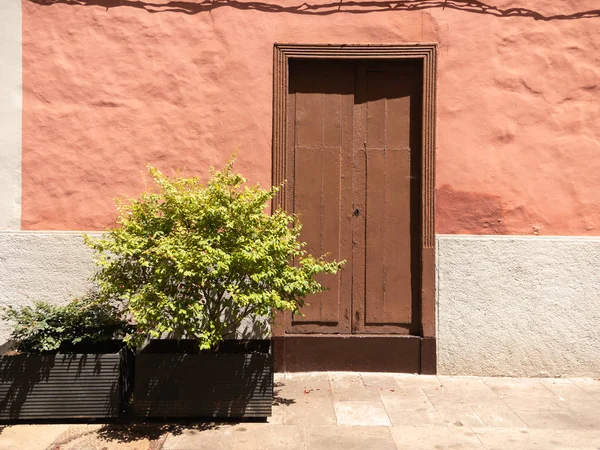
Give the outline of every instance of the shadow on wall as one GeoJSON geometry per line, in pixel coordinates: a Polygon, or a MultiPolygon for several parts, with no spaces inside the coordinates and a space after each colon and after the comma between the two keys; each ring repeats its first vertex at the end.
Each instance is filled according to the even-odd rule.
{"type": "Polygon", "coordinates": [[[459,234],[463,233],[474,234],[506,234],[507,230],[504,222],[505,214],[501,197],[488,194],[454,190],[450,185],[444,185],[436,190],[436,210],[437,232],[443,234],[459,234]]]}
{"type": "Polygon", "coordinates": [[[485,14],[500,17],[526,17],[544,21],[557,20],[571,20],[585,18],[600,18],[600,9],[585,11],[570,14],[544,15],[528,8],[508,8],[504,9],[475,0],[406,0],[392,1],[384,0],[344,1],[321,3],[304,3],[293,6],[285,6],[274,3],[251,1],[223,0],[207,0],[199,2],[187,1],[174,1],[159,3],[140,0],[29,0],[35,3],[42,5],[64,4],[80,6],[101,6],[105,8],[127,7],[143,9],[151,13],[168,12],[177,12],[191,15],[214,10],[218,8],[227,7],[243,10],[255,10],[263,12],[303,14],[310,15],[328,15],[342,12],[358,14],[395,11],[415,11],[431,9],[450,9],[479,14],[485,14]]]}
{"type": "Polygon", "coordinates": [[[535,235],[544,234],[544,229],[548,222],[538,215],[535,210],[527,209],[522,205],[513,205],[505,203],[501,196],[485,193],[455,190],[451,185],[446,184],[436,189],[436,232],[440,234],[467,234],[500,235],[513,234],[526,235],[535,235]]]}

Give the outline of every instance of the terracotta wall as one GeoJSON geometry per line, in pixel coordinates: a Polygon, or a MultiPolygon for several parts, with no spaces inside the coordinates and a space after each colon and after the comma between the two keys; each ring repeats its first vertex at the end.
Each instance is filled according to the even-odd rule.
{"type": "MultiPolygon", "coordinates": [[[[459,1],[440,7],[445,2],[419,1],[406,2],[426,9],[385,11],[357,14],[343,10],[325,16],[308,13],[333,9],[292,8],[296,3],[274,0],[255,3],[215,2],[213,7],[191,1],[162,7],[139,0],[81,0],[72,3],[65,0],[23,0],[23,75],[22,228],[54,230],[101,229],[114,223],[113,197],[137,193],[145,186],[145,163],[151,163],[167,173],[206,174],[208,165],[221,165],[238,146],[238,168],[254,181],[269,185],[271,169],[272,70],[273,43],[325,43],[396,44],[414,42],[439,42],[437,138],[437,233],[496,234],[600,235],[600,12],[589,18],[535,20],[527,15],[562,16],[599,8],[596,0],[488,1],[509,14],[509,18],[459,1]],[[514,6],[527,6],[533,13],[514,12],[514,6]]],[[[349,9],[359,13],[369,8],[367,3],[349,9]]]]}

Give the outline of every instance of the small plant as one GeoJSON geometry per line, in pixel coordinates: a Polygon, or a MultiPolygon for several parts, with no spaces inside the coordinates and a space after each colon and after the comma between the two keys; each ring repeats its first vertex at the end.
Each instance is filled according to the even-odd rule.
{"type": "Polygon", "coordinates": [[[46,302],[37,302],[32,306],[28,306],[17,308],[10,306],[2,308],[3,314],[3,319],[13,322],[14,326],[10,338],[16,342],[16,350],[21,352],[38,353],[47,353],[67,349],[79,344],[95,344],[113,339],[116,335],[125,334],[128,328],[127,323],[120,319],[120,314],[116,306],[94,294],[89,294],[79,299],[76,299],[63,306],[52,305],[46,302]]]}
{"type": "Polygon", "coordinates": [[[127,202],[118,201],[118,226],[99,239],[86,238],[87,244],[96,251],[96,281],[105,295],[120,298],[136,324],[136,333],[126,335],[126,341],[136,346],[149,338],[159,338],[167,334],[181,338],[198,340],[201,349],[215,349],[224,338],[234,335],[244,318],[266,318],[272,320],[275,311],[289,310],[296,313],[303,306],[305,296],[324,289],[314,278],[317,273],[337,273],[342,263],[313,257],[303,249],[305,244],[299,241],[300,224],[296,217],[278,209],[269,215],[264,211],[279,188],[263,189],[258,186],[247,186],[243,175],[234,172],[232,159],[221,172],[211,169],[211,179],[204,185],[196,178],[168,178],[152,167],[148,167],[157,187],[127,202]]]}

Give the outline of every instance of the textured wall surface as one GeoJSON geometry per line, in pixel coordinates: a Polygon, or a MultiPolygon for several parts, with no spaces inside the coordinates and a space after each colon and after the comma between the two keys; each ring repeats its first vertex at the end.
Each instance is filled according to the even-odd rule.
{"type": "Polygon", "coordinates": [[[600,274],[600,239],[588,238],[558,238],[438,236],[438,371],[445,374],[500,376],[600,376],[600,371],[600,274]]]}
{"type": "Polygon", "coordinates": [[[23,67],[24,91],[23,158],[23,229],[100,229],[114,221],[113,197],[138,192],[144,185],[144,165],[149,162],[168,172],[180,167],[184,172],[204,175],[209,164],[221,165],[236,147],[240,146],[238,167],[253,181],[270,184],[271,161],[272,87],[273,44],[277,42],[385,44],[439,42],[437,125],[437,231],[443,233],[600,235],[600,159],[598,155],[600,136],[600,20],[597,13],[588,18],[572,14],[597,8],[597,0],[487,0],[492,8],[483,13],[476,2],[410,2],[414,10],[404,10],[399,2],[393,11],[367,4],[319,6],[319,1],[298,9],[299,2],[284,0],[257,2],[177,2],[116,2],[107,0],[72,2],[23,2],[23,67]],[[328,10],[330,15],[312,15],[328,10]]]}
{"type": "MultiPolygon", "coordinates": [[[[56,303],[65,303],[73,297],[84,293],[91,285],[89,279],[93,272],[92,253],[84,244],[80,233],[57,232],[53,233],[21,232],[0,232],[0,305],[25,305],[37,300],[44,300],[56,303]]],[[[10,327],[8,323],[0,320],[0,344],[8,337],[10,327]]]]}
{"type": "MultiPolygon", "coordinates": [[[[15,0],[3,0],[0,32],[0,227],[26,230],[99,230],[115,222],[114,197],[137,194],[147,183],[144,165],[150,163],[167,173],[206,174],[208,165],[221,165],[238,146],[238,168],[253,182],[270,185],[271,161],[273,43],[398,44],[420,42],[439,42],[436,173],[437,177],[436,226],[438,233],[472,234],[600,236],[600,101],[600,13],[576,14],[598,9],[597,0],[487,0],[491,7],[484,12],[476,2],[433,2],[415,0],[409,12],[399,2],[392,12],[368,2],[326,7],[324,2],[311,2],[311,7],[290,0],[223,2],[122,2],[95,0],[45,2],[22,0],[22,45],[23,112],[21,156],[18,66],[21,13],[15,0]]],[[[599,240],[579,239],[439,237],[439,369],[445,373],[500,375],[587,375],[600,373],[598,284],[599,240]]],[[[76,234],[0,233],[0,303],[21,304],[37,297],[62,301],[85,290],[92,269],[90,255],[76,234]]]]}
{"type": "Polygon", "coordinates": [[[0,21],[0,230],[7,229],[20,229],[21,225],[21,139],[22,117],[22,59],[21,0],[3,0],[1,8],[0,21]]]}

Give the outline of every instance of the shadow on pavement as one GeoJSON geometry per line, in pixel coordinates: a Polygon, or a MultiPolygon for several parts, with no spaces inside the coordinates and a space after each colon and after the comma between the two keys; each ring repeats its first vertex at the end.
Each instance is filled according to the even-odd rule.
{"type": "Polygon", "coordinates": [[[121,423],[105,425],[97,431],[97,435],[102,439],[109,441],[130,442],[146,439],[152,441],[156,441],[168,433],[174,435],[178,435],[187,430],[203,431],[217,429],[223,426],[233,425],[238,422],[209,422],[195,423],[182,421],[174,423],[173,422],[165,423],[154,422],[134,423],[129,423],[125,424],[121,423]]]}
{"type": "Polygon", "coordinates": [[[284,383],[280,382],[275,382],[274,387],[273,406],[277,406],[282,405],[288,406],[295,403],[297,402],[295,400],[291,398],[287,398],[280,396],[281,389],[284,385],[284,383]]]}

